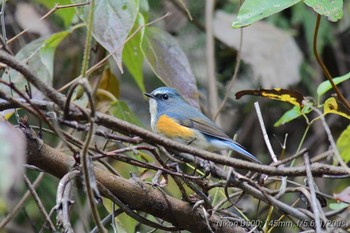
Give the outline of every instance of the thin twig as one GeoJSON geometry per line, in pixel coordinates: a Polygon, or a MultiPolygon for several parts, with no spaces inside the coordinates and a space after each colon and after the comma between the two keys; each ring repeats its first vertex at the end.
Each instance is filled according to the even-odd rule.
{"type": "Polygon", "coordinates": [[[238,187],[242,189],[246,192],[250,194],[254,194],[255,197],[259,196],[259,199],[271,204],[272,205],[283,212],[301,219],[310,219],[310,217],[306,214],[302,212],[298,209],[294,208],[279,200],[273,197],[266,192],[264,187],[262,187],[250,179],[243,176],[233,170],[232,172],[235,176],[231,176],[229,181],[236,185],[238,187]]]}
{"type": "Polygon", "coordinates": [[[270,155],[274,163],[277,163],[278,161],[276,154],[274,152],[268,136],[264,122],[262,116],[259,104],[260,103],[256,102],[254,104],[258,118],[261,128],[264,140],[267,147],[270,155]]]}
{"type": "MultiPolygon", "coordinates": [[[[37,106],[33,105],[31,105],[33,109],[34,110],[28,109],[26,109],[25,106],[21,106],[35,115],[40,119],[54,132],[64,141],[65,141],[61,134],[59,128],[55,126],[57,125],[51,123],[44,115],[37,106]]],[[[23,98],[26,102],[30,104],[31,103],[31,99],[30,99],[24,94],[20,91],[19,92],[18,88],[12,83],[9,84],[0,79],[0,83],[2,83],[6,85],[9,85],[12,91],[16,92],[19,96],[23,98]]],[[[66,144],[67,147],[74,153],[75,153],[75,151],[73,147],[69,144],[66,144]]],[[[4,96],[5,94],[0,91],[0,95],[4,96]]]]}
{"type": "Polygon", "coordinates": [[[318,63],[321,67],[323,72],[327,79],[330,83],[335,92],[336,92],[337,96],[347,109],[350,110],[350,104],[346,99],[338,88],[335,84],[331,75],[327,68],[324,64],[318,53],[317,48],[317,39],[320,22],[321,16],[320,14],[317,14],[316,24],[315,26],[313,40],[313,49],[315,57],[318,63]]]}
{"type": "Polygon", "coordinates": [[[70,198],[70,194],[72,187],[72,183],[71,185],[72,180],[79,176],[79,171],[75,170],[74,170],[64,175],[66,176],[63,176],[58,185],[56,199],[56,205],[54,209],[58,210],[57,211],[57,223],[58,225],[62,225],[65,233],[73,233],[74,231],[70,222],[69,213],[69,208],[73,203],[73,202],[70,198]]]}
{"type": "Polygon", "coordinates": [[[321,121],[328,137],[328,139],[330,143],[336,159],[345,170],[350,174],[350,169],[344,161],[341,156],[335,142],[330,129],[323,114],[322,113],[318,108],[311,106],[310,106],[314,112],[315,111],[319,116],[319,118],[321,121]]]}
{"type": "Polygon", "coordinates": [[[32,184],[26,175],[24,175],[24,180],[33,198],[38,206],[38,207],[40,211],[44,217],[46,222],[48,222],[51,231],[56,231],[56,229],[49,216],[44,206],[34,188],[32,184]]]}
{"type": "Polygon", "coordinates": [[[113,201],[116,205],[118,205],[120,209],[124,211],[125,213],[133,218],[139,222],[149,226],[152,227],[163,230],[170,231],[175,231],[179,229],[175,227],[169,227],[161,225],[157,223],[151,221],[145,218],[131,210],[131,209],[120,200],[109,190],[101,184],[100,185],[101,189],[109,199],[113,201]]]}
{"type": "MultiPolygon", "coordinates": [[[[26,192],[21,199],[22,200],[19,200],[17,204],[7,215],[2,221],[0,224],[0,230],[4,228],[10,221],[21,209],[25,202],[30,196],[31,195],[30,191],[26,191],[26,192]]],[[[38,186],[42,180],[45,174],[46,173],[41,172],[32,184],[32,186],[34,189],[38,187],[38,186]]]]}
{"type": "Polygon", "coordinates": [[[240,36],[239,47],[237,51],[235,64],[234,71],[233,75],[228,86],[225,91],[225,95],[214,117],[214,121],[218,116],[228,99],[228,98],[231,93],[231,91],[235,82],[237,78],[237,77],[241,62],[241,54],[243,42],[243,28],[240,28],[240,36]]]}
{"type": "Polygon", "coordinates": [[[302,149],[297,153],[291,156],[290,156],[283,160],[278,160],[278,162],[274,163],[269,164],[272,166],[278,166],[282,164],[285,164],[295,159],[296,159],[304,154],[307,150],[308,149],[304,148],[302,149]]]}
{"type": "Polygon", "coordinates": [[[317,200],[314,181],[311,171],[310,167],[310,163],[307,152],[302,156],[304,157],[304,161],[306,168],[307,177],[308,185],[310,190],[311,198],[311,206],[314,216],[314,220],[316,228],[316,232],[322,232],[320,215],[317,200]]]}
{"type": "Polygon", "coordinates": [[[94,158],[98,158],[107,157],[112,158],[129,164],[132,165],[143,168],[157,171],[159,170],[165,173],[170,175],[174,175],[180,177],[184,177],[187,179],[195,180],[202,179],[202,177],[193,176],[174,171],[166,168],[154,165],[150,163],[145,163],[141,161],[131,158],[129,156],[118,153],[108,153],[100,152],[101,154],[101,156],[94,158]]]}
{"type": "MultiPolygon", "coordinates": [[[[102,218],[101,223],[105,226],[110,222],[116,217],[123,213],[124,211],[120,208],[116,210],[112,213],[108,215],[103,219],[102,218]]],[[[91,233],[98,233],[98,229],[96,225],[90,232],[91,233]]]]}
{"type": "MultiPolygon", "coordinates": [[[[56,12],[57,10],[67,8],[73,7],[77,7],[90,4],[90,2],[88,1],[84,3],[69,4],[65,5],[61,5],[57,4],[49,11],[38,20],[38,22],[39,22],[45,19],[49,16],[56,12]]],[[[7,41],[7,45],[11,43],[15,40],[17,39],[33,27],[36,25],[34,24],[30,24],[32,25],[28,27],[18,34],[7,41]]]]}
{"type": "MultiPolygon", "coordinates": [[[[257,114],[261,128],[265,142],[266,145],[269,151],[269,153],[274,163],[278,163],[278,160],[276,155],[274,151],[273,150],[271,143],[268,136],[264,122],[260,108],[259,104],[260,103],[256,102],[254,104],[257,114]]],[[[279,189],[279,193],[276,196],[276,198],[278,198],[283,195],[287,186],[287,178],[288,177],[285,176],[281,177],[281,184],[279,189]]],[[[278,168],[284,167],[283,166],[283,165],[279,165],[278,168]]]]}
{"type": "MultiPolygon", "coordinates": [[[[61,108],[63,109],[63,108],[65,104],[65,97],[54,89],[46,84],[38,78],[24,65],[19,62],[16,58],[1,50],[0,51],[0,62],[1,62],[16,70],[23,75],[26,80],[30,83],[34,85],[37,89],[41,91],[44,96],[51,100],[61,108]]],[[[70,109],[73,110],[74,108],[70,109]]]]}
{"type": "MultiPolygon", "coordinates": [[[[189,201],[189,198],[183,185],[182,184],[181,180],[177,176],[170,174],[170,175],[173,179],[178,187],[182,195],[182,197],[185,201],[189,201]]],[[[152,151],[152,152],[156,159],[161,165],[163,167],[168,170],[170,170],[169,166],[164,162],[162,160],[159,153],[158,152],[154,147],[152,151]]],[[[160,169],[159,171],[161,171],[160,169]]]]}
{"type": "MultiPolygon", "coordinates": [[[[80,159],[82,167],[83,175],[87,193],[88,199],[91,209],[92,214],[96,225],[101,233],[106,232],[106,230],[101,223],[99,214],[96,205],[95,201],[94,192],[98,192],[93,186],[92,182],[96,182],[93,174],[89,168],[92,166],[92,160],[89,159],[88,151],[90,143],[93,139],[95,132],[95,106],[91,91],[90,86],[86,79],[82,79],[78,84],[82,87],[88,98],[91,111],[88,119],[89,123],[89,130],[86,137],[82,150],[80,154],[80,159]]],[[[66,109],[68,109],[70,101],[67,101],[66,109]]],[[[74,89],[72,89],[71,92],[72,94],[74,89]]]]}

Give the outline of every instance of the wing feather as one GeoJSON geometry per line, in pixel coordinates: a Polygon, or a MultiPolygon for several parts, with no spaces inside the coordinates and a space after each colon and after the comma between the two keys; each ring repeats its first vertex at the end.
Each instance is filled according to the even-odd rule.
{"type": "Polygon", "coordinates": [[[225,140],[231,140],[229,141],[233,140],[228,136],[212,121],[206,116],[202,113],[195,109],[193,107],[186,104],[187,105],[180,105],[170,111],[167,111],[167,115],[177,120],[180,125],[190,128],[196,129],[206,135],[219,138],[225,140]]]}
{"type": "Polygon", "coordinates": [[[184,126],[186,127],[193,128],[198,130],[204,134],[215,137],[225,140],[233,140],[228,136],[217,126],[215,124],[204,122],[198,119],[195,119],[191,118],[193,119],[188,119],[180,121],[179,123],[184,126]]]}

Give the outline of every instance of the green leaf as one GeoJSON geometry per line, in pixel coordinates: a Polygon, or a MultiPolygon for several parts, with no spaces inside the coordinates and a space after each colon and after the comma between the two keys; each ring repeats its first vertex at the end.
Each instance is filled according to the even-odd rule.
{"type": "Polygon", "coordinates": [[[329,204],[329,208],[333,210],[338,210],[346,208],[350,205],[349,204],[342,202],[338,202],[340,203],[331,203],[329,204]]]}
{"type": "Polygon", "coordinates": [[[54,34],[44,41],[44,45],[40,50],[40,57],[42,62],[46,67],[51,76],[53,77],[54,54],[56,50],[57,47],[60,43],[69,33],[68,31],[63,31],[54,34]]]}
{"type": "Polygon", "coordinates": [[[126,103],[122,101],[118,100],[119,101],[116,101],[111,104],[111,108],[110,110],[113,116],[138,126],[143,127],[143,125],[141,122],[132,111],[131,111],[126,103]]]}
{"type": "Polygon", "coordinates": [[[158,28],[152,27],[146,27],[142,43],[142,50],[153,71],[167,86],[175,88],[186,98],[188,102],[194,106],[198,107],[198,91],[194,75],[190,67],[189,62],[184,52],[172,36],[166,32],[158,28]]]}
{"type": "Polygon", "coordinates": [[[339,101],[334,97],[330,97],[325,101],[323,105],[324,109],[324,115],[331,113],[334,114],[341,116],[350,120],[350,111],[339,101]]]}
{"type": "Polygon", "coordinates": [[[342,11],[343,5],[343,0],[304,0],[305,4],[313,8],[318,14],[326,16],[330,21],[335,22],[342,18],[343,16],[343,9],[342,11]]]}
{"type": "MultiPolygon", "coordinates": [[[[144,32],[144,28],[142,28],[136,35],[127,42],[124,48],[123,53],[123,62],[133,77],[138,86],[143,93],[145,92],[145,88],[143,80],[143,74],[142,69],[144,58],[144,56],[141,50],[141,43],[142,35],[144,32]]],[[[144,25],[144,19],[141,13],[139,13],[136,21],[135,22],[133,29],[132,29],[130,34],[131,34],[137,30],[141,25],[144,25]]]]}
{"type": "MultiPolygon", "coordinates": [[[[75,10],[73,7],[69,7],[67,8],[62,8],[58,10],[56,10],[54,14],[58,16],[63,21],[65,28],[68,28],[70,25],[75,14],[75,10]]],[[[56,4],[63,5],[67,5],[71,3],[71,1],[69,0],[46,0],[37,0],[35,1],[43,5],[49,9],[53,9],[54,8],[56,4]]]]}
{"type": "Polygon", "coordinates": [[[346,163],[350,161],[350,125],[341,133],[341,134],[336,143],[338,149],[341,156],[346,163]]]}
{"type": "MultiPolygon", "coordinates": [[[[54,53],[58,45],[69,33],[68,31],[64,31],[52,35],[49,37],[43,37],[33,41],[22,48],[16,55],[16,59],[22,63],[27,65],[29,70],[36,76],[40,78],[43,82],[52,87],[53,75],[54,53]]],[[[26,79],[19,73],[11,69],[9,72],[5,72],[2,77],[6,80],[11,80],[16,86],[20,90],[24,91],[27,84],[26,79]]],[[[40,91],[35,88],[36,87],[31,86],[32,96],[35,99],[41,99],[43,96],[40,91]]],[[[6,94],[13,95],[8,87],[4,87],[3,84],[0,84],[0,87],[6,94]]],[[[15,93],[14,95],[16,98],[17,96],[15,93]]]]}
{"type": "MultiPolygon", "coordinates": [[[[331,89],[332,89],[331,83],[328,80],[323,82],[317,87],[317,93],[319,99],[323,94],[324,94],[331,89]]],[[[333,78],[333,82],[337,85],[349,79],[350,79],[350,72],[344,75],[339,77],[333,78]]]]}
{"type": "MultiPolygon", "coordinates": [[[[35,75],[40,78],[43,82],[52,87],[53,76],[52,78],[52,72],[48,71],[47,67],[43,63],[40,56],[40,50],[44,45],[44,41],[48,38],[40,38],[31,42],[25,46],[15,55],[16,59],[22,63],[27,65],[29,70],[35,75]]],[[[26,79],[19,73],[10,68],[10,71],[3,74],[2,78],[9,81],[13,82],[19,90],[24,91],[27,84],[26,79]]],[[[35,88],[31,86],[32,96],[35,99],[42,99],[43,96],[40,91],[35,88]]],[[[12,95],[10,89],[2,84],[0,84],[0,89],[6,93],[12,95]]],[[[18,97],[18,95],[14,93],[14,97],[18,97]]]]}
{"type": "Polygon", "coordinates": [[[272,15],[281,11],[296,4],[302,0],[278,0],[280,1],[272,0],[263,0],[265,1],[257,0],[246,0],[241,6],[236,19],[232,24],[232,28],[237,28],[249,25],[257,21],[272,15]]]}
{"type": "Polygon", "coordinates": [[[302,108],[302,111],[301,111],[299,106],[294,106],[292,109],[284,113],[280,119],[274,124],[274,127],[279,127],[277,126],[283,125],[301,116],[309,113],[310,111],[311,113],[311,108],[306,106],[302,108]]]}
{"type": "MultiPolygon", "coordinates": [[[[122,57],[124,45],[126,38],[133,26],[137,16],[139,10],[138,7],[138,0],[96,0],[95,3],[93,23],[93,36],[96,41],[100,44],[110,53],[112,53],[112,56],[116,62],[121,72],[123,72],[122,65],[122,57]]],[[[86,23],[87,21],[88,13],[91,6],[80,7],[79,15],[86,23]]],[[[86,2],[81,0],[71,0],[72,2],[77,3],[86,2]]]]}

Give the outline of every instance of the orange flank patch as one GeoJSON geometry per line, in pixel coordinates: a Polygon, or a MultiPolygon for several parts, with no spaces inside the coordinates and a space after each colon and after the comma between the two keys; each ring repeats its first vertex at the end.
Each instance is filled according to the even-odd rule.
{"type": "Polygon", "coordinates": [[[157,126],[156,127],[159,132],[160,133],[167,137],[172,138],[194,138],[194,134],[192,130],[186,127],[182,126],[175,121],[169,117],[165,115],[161,115],[158,120],[157,126]]]}

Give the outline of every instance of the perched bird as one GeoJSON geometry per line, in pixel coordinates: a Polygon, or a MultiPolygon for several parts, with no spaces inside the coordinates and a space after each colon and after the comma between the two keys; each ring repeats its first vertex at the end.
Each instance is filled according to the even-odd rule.
{"type": "Polygon", "coordinates": [[[167,87],[160,87],[149,93],[144,93],[149,99],[149,106],[151,117],[151,125],[152,131],[159,134],[176,141],[209,151],[226,150],[233,150],[244,156],[246,158],[254,162],[261,164],[261,162],[254,156],[243,148],[241,145],[234,141],[228,136],[212,121],[197,109],[188,104],[179,93],[175,89],[167,87]]]}

